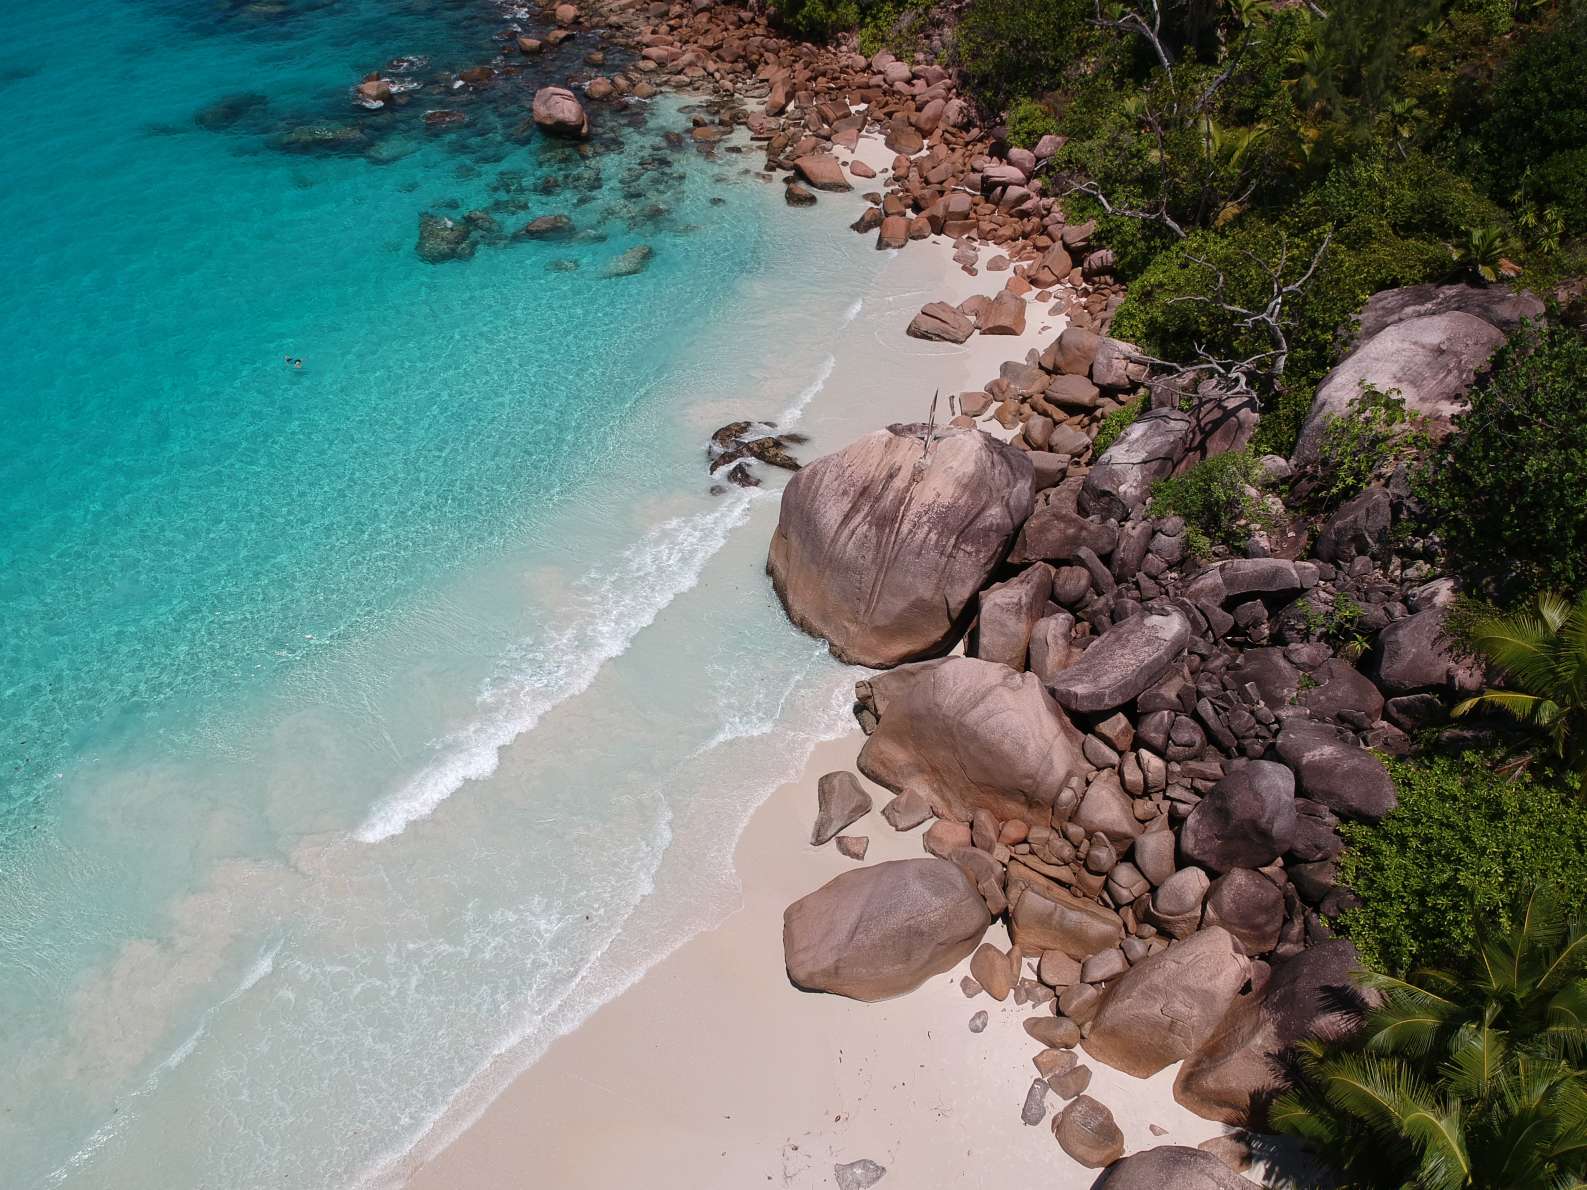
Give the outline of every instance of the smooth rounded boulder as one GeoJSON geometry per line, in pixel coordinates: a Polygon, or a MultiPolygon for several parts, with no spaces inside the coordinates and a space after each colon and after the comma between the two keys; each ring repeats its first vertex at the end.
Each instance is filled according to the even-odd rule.
{"type": "Polygon", "coordinates": [[[1288,1087],[1286,1056],[1291,1046],[1304,1039],[1337,1040],[1356,1027],[1367,1004],[1351,976],[1361,966],[1353,945],[1346,939],[1328,939],[1276,965],[1260,994],[1243,997],[1233,1006],[1213,1037],[1184,1063],[1175,1079],[1174,1099],[1199,1116],[1237,1126],[1261,1126],[1264,1104],[1288,1087]]]}
{"type": "Polygon", "coordinates": [[[1111,1165],[1096,1190],[1252,1190],[1253,1183],[1235,1173],[1212,1153],[1184,1146],[1161,1146],[1127,1156],[1111,1165]]]}
{"type": "Polygon", "coordinates": [[[1139,962],[1107,986],[1083,1047],[1092,1057],[1136,1077],[1146,1078],[1194,1053],[1216,1031],[1250,974],[1250,963],[1227,930],[1211,926],[1139,962]]]}
{"type": "Polygon", "coordinates": [[[1289,850],[1296,831],[1295,782],[1293,773],[1282,764],[1255,760],[1228,773],[1191,811],[1180,832],[1180,851],[1186,860],[1222,873],[1234,868],[1261,868],[1289,850]]]}
{"type": "Polygon", "coordinates": [[[1277,749],[1282,760],[1295,772],[1300,794],[1341,815],[1377,822],[1398,804],[1393,782],[1382,762],[1374,754],[1360,747],[1350,735],[1321,722],[1297,718],[1286,721],[1277,739],[1277,749]]]}
{"type": "Polygon", "coordinates": [[[1360,398],[1364,384],[1402,397],[1407,411],[1419,415],[1430,431],[1438,434],[1465,405],[1465,393],[1505,339],[1505,332],[1481,317],[1457,309],[1398,321],[1367,339],[1320,381],[1290,461],[1297,464],[1314,460],[1321,448],[1327,423],[1346,412],[1360,398]]]}
{"type": "Polygon", "coordinates": [[[1071,776],[1084,770],[1079,735],[1032,673],[1017,673],[997,663],[960,656],[903,666],[869,679],[869,695],[878,723],[859,754],[858,767],[865,776],[893,791],[911,790],[923,796],[940,817],[968,823],[979,808],[1002,820],[1050,821],[1051,808],[1071,776]]]}
{"type": "Polygon", "coordinates": [[[767,563],[774,588],[795,625],[827,640],[834,655],[846,662],[883,669],[945,651],[961,636],[980,590],[1003,558],[1033,505],[1034,471],[1025,454],[976,430],[938,431],[927,454],[924,425],[897,425],[865,435],[842,450],[809,463],[786,485],[767,563]]]}
{"type": "Polygon", "coordinates": [[[963,871],[950,861],[931,857],[887,862],[846,872],[789,906],[784,913],[783,940],[786,970],[792,983],[805,990],[829,992],[868,1002],[905,994],[936,974],[948,971],[975,950],[992,919],[984,901],[963,871]]]}
{"type": "Polygon", "coordinates": [[[583,139],[588,133],[587,115],[573,92],[564,87],[548,86],[537,90],[532,103],[532,116],[536,125],[551,134],[583,139]]]}

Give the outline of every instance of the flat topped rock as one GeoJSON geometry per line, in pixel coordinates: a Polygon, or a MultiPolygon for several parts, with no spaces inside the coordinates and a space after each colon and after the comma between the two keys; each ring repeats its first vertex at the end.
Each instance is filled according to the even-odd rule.
{"type": "Polygon", "coordinates": [[[788,907],[784,914],[783,939],[786,969],[793,984],[806,990],[831,992],[867,1002],[908,993],[933,975],[948,971],[976,948],[992,918],[981,895],[959,867],[944,859],[923,858],[891,861],[845,872],[788,907]]]}
{"type": "Polygon", "coordinates": [[[1193,634],[1187,617],[1176,609],[1161,613],[1143,613],[1113,626],[1082,654],[1077,662],[1061,672],[1051,688],[1054,699],[1067,711],[1085,713],[1099,712],[1126,705],[1155,684],[1186,648],[1193,634]]]}
{"type": "Polygon", "coordinates": [[[1280,758],[1295,772],[1300,793],[1341,815],[1377,822],[1398,804],[1392,778],[1378,757],[1357,745],[1351,737],[1325,723],[1298,718],[1287,720],[1276,741],[1280,758]]]}

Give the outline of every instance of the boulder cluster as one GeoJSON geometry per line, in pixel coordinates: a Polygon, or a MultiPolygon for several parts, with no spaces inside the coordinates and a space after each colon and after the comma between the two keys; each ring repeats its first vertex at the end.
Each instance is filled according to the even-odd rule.
{"type": "MultiPolygon", "coordinates": [[[[1056,379],[1083,377],[1098,393],[1148,381],[1108,339],[1068,328],[1032,363],[1007,367],[990,393],[1024,421],[1012,443],[967,426],[892,425],[803,467],[787,485],[767,567],[791,618],[845,659],[880,670],[856,685],[860,773],[897,795],[882,813],[900,831],[922,824],[925,858],[853,870],[788,908],[784,958],[796,985],[871,1000],[906,992],[971,955],[965,991],[1028,1005],[1038,1079],[1026,1107],[1039,1121],[1049,1092],[1071,1102],[1054,1120],[1055,1137],[1075,1159],[1100,1168],[1121,1157],[1123,1142],[1104,1107],[1082,1094],[1091,1077],[1073,1050],[1140,1077],[1181,1062],[1173,1093],[1193,1112],[1234,1125],[1261,1126],[1264,1104],[1285,1085],[1283,1056],[1297,1040],[1347,1031],[1362,1002],[1350,979],[1357,957],[1328,924],[1354,897],[1338,880],[1341,820],[1377,821],[1397,804],[1381,754],[1408,750],[1408,732],[1445,714],[1449,700],[1480,685],[1482,672],[1449,650],[1442,624],[1454,589],[1391,532],[1411,499],[1398,480],[1369,488],[1320,524],[1281,536],[1293,556],[1196,557],[1181,518],[1151,514],[1151,483],[1249,440],[1257,408],[1217,391],[1157,404],[1091,463],[1083,447],[1059,456],[1029,430],[1056,379]],[[991,921],[1005,920],[1013,945],[1006,952],[982,940],[991,921]],[[1347,606],[1356,639],[1347,645],[1328,627],[1347,606]]],[[[870,809],[870,796],[846,773],[844,810],[820,832],[830,838],[870,809]]]]}

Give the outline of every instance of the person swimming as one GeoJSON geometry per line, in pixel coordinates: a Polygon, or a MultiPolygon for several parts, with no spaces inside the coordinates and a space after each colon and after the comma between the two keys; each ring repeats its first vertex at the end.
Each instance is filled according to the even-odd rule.
{"type": "Polygon", "coordinates": [[[284,362],[289,366],[302,371],[303,363],[302,358],[295,358],[290,356],[284,357],[284,362]]]}

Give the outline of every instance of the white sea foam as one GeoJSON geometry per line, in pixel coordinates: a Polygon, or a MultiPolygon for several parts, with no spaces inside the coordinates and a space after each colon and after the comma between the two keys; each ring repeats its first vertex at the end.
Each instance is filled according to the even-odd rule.
{"type": "Polygon", "coordinates": [[[588,688],[604,664],[625,652],[633,637],[650,625],[666,606],[697,583],[706,563],[746,519],[755,493],[736,494],[706,514],[669,519],[624,551],[615,564],[592,572],[574,587],[573,606],[558,613],[563,625],[526,644],[521,661],[486,690],[480,700],[480,717],[439,743],[437,757],[394,792],[376,804],[351,837],[360,842],[374,844],[402,833],[411,823],[426,818],[467,781],[485,779],[496,770],[501,749],[535,727],[546,712],[588,688]]]}
{"type": "Polygon", "coordinates": [[[853,322],[859,315],[862,311],[864,306],[864,298],[857,298],[847,309],[839,327],[845,327],[853,322]]]}
{"type": "Polygon", "coordinates": [[[805,409],[823,389],[836,367],[836,356],[827,354],[819,367],[817,377],[799,393],[780,416],[777,423],[779,428],[785,428],[799,421],[805,409]]]}
{"type": "MultiPolygon", "coordinates": [[[[503,1035],[475,1071],[427,1120],[373,1161],[350,1184],[360,1190],[399,1190],[416,1166],[447,1147],[475,1123],[503,1089],[537,1061],[557,1038],[575,1031],[601,1007],[634,987],[643,977],[709,925],[657,933],[652,918],[643,916],[644,959],[636,962],[613,958],[625,941],[632,950],[635,917],[661,908],[652,902],[659,872],[645,879],[637,906],[562,988],[526,997],[526,1011],[503,1035]]],[[[686,763],[691,771],[714,752],[730,751],[716,761],[753,773],[758,778],[750,788],[735,788],[733,798],[737,813],[733,829],[708,839],[691,837],[689,856],[671,856],[668,863],[729,869],[744,828],[756,809],[780,786],[797,776],[818,744],[852,729],[852,671],[845,670],[828,681],[810,681],[825,648],[815,650],[777,700],[780,713],[794,700],[793,714],[740,731],[725,725],[715,741],[695,750],[686,763]],[[748,765],[737,764],[731,750],[751,740],[762,740],[748,765]]],[[[673,840],[670,816],[662,830],[664,851],[670,855],[673,840]]]]}
{"type": "Polygon", "coordinates": [[[206,1033],[215,1014],[255,986],[273,971],[275,959],[283,942],[279,939],[263,949],[231,992],[203,1012],[196,1027],[150,1074],[120,1105],[115,1115],[92,1133],[76,1152],[45,1178],[46,1185],[61,1185],[84,1168],[94,1155],[121,1132],[138,1115],[131,1102],[153,1092],[160,1084],[162,1076],[174,1070],[192,1054],[206,1033]]]}

